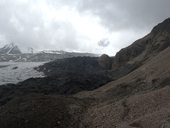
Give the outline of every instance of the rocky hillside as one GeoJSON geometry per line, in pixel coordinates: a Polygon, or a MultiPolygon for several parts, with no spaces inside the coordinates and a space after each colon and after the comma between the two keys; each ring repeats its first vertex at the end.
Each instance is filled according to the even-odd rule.
{"type": "Polygon", "coordinates": [[[170,37],[170,18],[157,25],[148,35],[141,39],[136,41],[130,46],[119,51],[113,59],[104,54],[101,58],[78,58],[73,58],[50,62],[36,69],[42,71],[48,76],[44,78],[32,79],[27,80],[16,85],[5,85],[0,87],[0,126],[3,128],[49,128],[127,128],[169,128],[170,124],[170,53],[170,37]],[[113,81],[104,81],[111,77],[113,81]]]}
{"type": "Polygon", "coordinates": [[[103,86],[102,87],[91,92],[83,92],[76,95],[76,97],[83,98],[81,99],[88,98],[93,98],[100,102],[93,106],[88,108],[88,112],[85,114],[83,123],[90,128],[101,126],[111,128],[114,126],[117,128],[131,128],[135,127],[144,128],[162,128],[165,124],[165,126],[170,124],[169,120],[170,110],[170,99],[169,94],[170,86],[170,46],[142,66],[129,74],[115,81],[109,83],[103,86]]]}

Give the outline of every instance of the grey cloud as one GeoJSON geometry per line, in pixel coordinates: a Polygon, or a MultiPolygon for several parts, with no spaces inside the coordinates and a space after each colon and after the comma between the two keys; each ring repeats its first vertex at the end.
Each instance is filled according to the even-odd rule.
{"type": "Polygon", "coordinates": [[[0,35],[4,35],[7,40],[7,42],[13,42],[13,41],[21,47],[27,49],[27,47],[34,47],[34,49],[47,49],[45,48],[52,49],[56,49],[61,50],[66,48],[71,49],[75,49],[78,47],[78,43],[76,41],[76,33],[73,28],[71,24],[70,25],[67,21],[65,22],[51,21],[48,26],[47,28],[43,19],[43,15],[42,14],[38,12],[32,11],[30,3],[22,4],[22,6],[19,6],[19,2],[13,1],[5,2],[5,1],[1,3],[0,4],[0,35]]]}
{"type": "Polygon", "coordinates": [[[119,0],[85,0],[87,1],[82,0],[79,5],[79,10],[84,11],[90,11],[97,15],[101,18],[103,24],[112,30],[129,29],[140,29],[144,30],[146,29],[150,29],[156,24],[169,17],[170,8],[170,1],[168,0],[119,0]]]}
{"type": "MultiPolygon", "coordinates": [[[[47,25],[42,13],[41,10],[35,11],[32,7],[36,8],[36,3],[43,3],[48,5],[57,9],[63,6],[71,7],[77,10],[82,15],[87,12],[99,18],[103,26],[111,32],[121,32],[128,35],[122,35],[123,39],[119,39],[125,42],[116,42],[117,44],[110,42],[101,41],[98,45],[104,47],[108,46],[113,48],[116,47],[116,49],[121,48],[128,44],[132,43],[132,39],[136,39],[140,37],[144,33],[148,32],[158,23],[169,17],[170,7],[170,0],[73,0],[12,0],[0,0],[0,38],[6,39],[9,42],[13,42],[18,43],[22,47],[34,47],[34,49],[46,49],[44,48],[53,49],[58,49],[81,50],[84,45],[79,45],[81,40],[72,24],[66,21],[61,22],[53,20],[47,25]],[[130,38],[126,39],[126,36],[130,38]]],[[[91,45],[92,50],[96,45],[91,45]]]]}

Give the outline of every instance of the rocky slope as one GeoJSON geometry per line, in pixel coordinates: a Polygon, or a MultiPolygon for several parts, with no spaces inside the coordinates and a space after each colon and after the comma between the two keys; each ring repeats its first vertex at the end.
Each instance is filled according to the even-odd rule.
{"type": "MultiPolygon", "coordinates": [[[[15,85],[6,85],[0,87],[0,126],[4,128],[12,127],[13,128],[55,128],[53,127],[62,128],[170,128],[170,78],[170,38],[169,40],[170,33],[169,29],[170,23],[170,19],[167,19],[152,30],[150,34],[132,44],[132,45],[118,52],[114,59],[107,57],[109,56],[103,55],[100,59],[90,58],[78,58],[66,59],[52,62],[40,67],[36,70],[42,70],[47,76],[45,82],[39,83],[39,79],[28,80],[15,85]],[[114,79],[114,80],[94,90],[87,91],[81,88],[91,84],[87,83],[93,80],[92,85],[99,81],[103,80],[105,76],[114,79]],[[72,91],[79,87],[83,90],[79,90],[75,93],[69,93],[66,95],[63,93],[59,93],[63,88],[57,88],[65,82],[68,83],[68,87],[75,85],[77,86],[72,91]],[[104,76],[94,79],[95,74],[101,74],[104,76]],[[108,71],[110,64],[113,64],[112,70],[108,71]],[[52,78],[57,81],[52,82],[52,78]],[[47,83],[46,82],[52,83],[51,85],[47,83]]],[[[67,88],[66,92],[72,88],[67,88]]]]}

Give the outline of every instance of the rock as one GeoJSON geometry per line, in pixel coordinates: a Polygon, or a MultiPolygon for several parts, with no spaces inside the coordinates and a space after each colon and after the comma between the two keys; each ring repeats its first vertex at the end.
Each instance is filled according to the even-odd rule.
{"type": "Polygon", "coordinates": [[[104,54],[100,56],[98,60],[100,66],[107,70],[111,69],[112,64],[112,60],[111,59],[108,55],[104,54]]]}

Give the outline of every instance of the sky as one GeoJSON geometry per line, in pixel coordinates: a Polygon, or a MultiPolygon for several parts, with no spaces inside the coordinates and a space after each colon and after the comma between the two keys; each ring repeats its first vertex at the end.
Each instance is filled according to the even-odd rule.
{"type": "Polygon", "coordinates": [[[25,52],[31,47],[36,51],[47,50],[63,50],[67,51],[88,52],[100,54],[106,53],[104,54],[115,55],[120,49],[132,44],[136,40],[143,37],[150,32],[153,27],[167,18],[170,17],[170,0],[102,0],[0,0],[0,48],[5,44],[13,42],[16,44],[25,52]]]}

